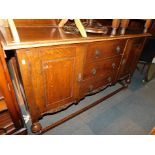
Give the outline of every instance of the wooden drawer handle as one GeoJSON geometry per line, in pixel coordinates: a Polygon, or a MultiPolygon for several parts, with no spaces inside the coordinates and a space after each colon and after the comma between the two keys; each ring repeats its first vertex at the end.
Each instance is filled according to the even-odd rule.
{"type": "Polygon", "coordinates": [[[126,63],[126,59],[124,58],[122,61],[122,65],[124,65],[126,63]]]}
{"type": "Polygon", "coordinates": [[[82,81],[82,74],[80,72],[78,75],[77,81],[80,82],[82,81]]]}
{"type": "Polygon", "coordinates": [[[108,82],[111,82],[112,78],[110,77],[108,77],[107,81],[108,79],[108,82]]]}
{"type": "Polygon", "coordinates": [[[116,65],[115,63],[112,63],[112,67],[113,69],[117,66],[116,65]]]}
{"type": "Polygon", "coordinates": [[[116,47],[116,51],[118,55],[119,54],[121,50],[120,46],[119,45],[116,47]]]}
{"type": "Polygon", "coordinates": [[[93,91],[93,85],[89,85],[89,92],[93,91]]]}
{"type": "Polygon", "coordinates": [[[96,71],[97,72],[95,68],[92,69],[92,74],[95,75],[96,75],[96,71]]]}
{"type": "Polygon", "coordinates": [[[95,56],[98,57],[100,56],[101,52],[99,49],[96,49],[95,52],[95,56]]]}

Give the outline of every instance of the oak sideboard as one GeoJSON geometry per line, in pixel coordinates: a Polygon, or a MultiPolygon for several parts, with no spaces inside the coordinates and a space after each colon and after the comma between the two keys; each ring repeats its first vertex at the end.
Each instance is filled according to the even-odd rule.
{"type": "Polygon", "coordinates": [[[112,86],[119,82],[123,84],[123,87],[127,87],[130,82],[146,40],[150,35],[149,33],[117,35],[113,36],[87,35],[89,37],[83,38],[76,34],[67,34],[58,28],[43,28],[37,27],[33,28],[21,27],[17,27],[18,32],[21,40],[17,43],[12,42],[9,34],[8,37],[8,42],[2,42],[3,51],[6,55],[8,62],[13,59],[17,72],[18,79],[22,86],[25,97],[25,101],[29,111],[32,124],[31,128],[33,133],[43,132],[49,128],[43,129],[38,120],[43,118],[45,114],[58,112],[66,108],[72,104],[76,104],[77,103],[88,95],[94,94],[104,89],[109,86],[112,86]]]}

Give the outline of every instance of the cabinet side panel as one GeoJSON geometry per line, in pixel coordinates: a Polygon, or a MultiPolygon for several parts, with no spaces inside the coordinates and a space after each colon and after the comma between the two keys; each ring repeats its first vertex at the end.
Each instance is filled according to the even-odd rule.
{"type": "Polygon", "coordinates": [[[31,58],[32,52],[37,52],[33,49],[29,50],[17,50],[17,53],[16,51],[19,66],[22,79],[23,85],[24,85],[24,89],[26,96],[27,101],[29,110],[31,115],[32,121],[32,122],[36,122],[39,118],[41,115],[40,109],[39,108],[36,103],[35,96],[35,89],[33,81],[36,78],[34,77],[33,76],[35,72],[32,71],[33,65],[32,67],[31,58]]]}

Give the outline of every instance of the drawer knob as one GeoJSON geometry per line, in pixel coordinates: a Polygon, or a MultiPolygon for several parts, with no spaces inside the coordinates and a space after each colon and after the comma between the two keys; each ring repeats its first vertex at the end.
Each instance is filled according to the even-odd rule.
{"type": "Polygon", "coordinates": [[[96,75],[96,71],[97,72],[95,68],[92,69],[92,74],[95,75],[96,75]]]}
{"type": "Polygon", "coordinates": [[[101,52],[99,49],[96,49],[95,54],[96,57],[100,56],[101,52]]]}
{"type": "Polygon", "coordinates": [[[122,61],[122,65],[124,65],[126,63],[126,59],[124,58],[122,61]]]}
{"type": "Polygon", "coordinates": [[[110,77],[108,77],[108,82],[111,82],[112,78],[110,77]]]}
{"type": "Polygon", "coordinates": [[[93,89],[93,85],[89,85],[89,91],[90,93],[93,89]]]}
{"type": "Polygon", "coordinates": [[[113,69],[117,66],[116,65],[115,63],[112,63],[112,67],[113,69]]]}
{"type": "Polygon", "coordinates": [[[82,74],[80,72],[78,75],[78,82],[81,82],[82,80],[82,74]]]}
{"type": "Polygon", "coordinates": [[[116,48],[116,52],[119,54],[121,50],[120,46],[118,45],[116,48]]]}

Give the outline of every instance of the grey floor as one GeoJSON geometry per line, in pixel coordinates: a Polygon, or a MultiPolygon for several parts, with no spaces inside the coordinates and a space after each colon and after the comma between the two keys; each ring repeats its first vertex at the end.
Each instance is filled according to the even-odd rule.
{"type": "MultiPolygon", "coordinates": [[[[93,108],[81,114],[59,126],[45,133],[45,135],[145,135],[149,134],[150,130],[155,126],[155,79],[147,83],[142,83],[143,76],[140,72],[136,71],[133,76],[132,81],[130,85],[127,89],[122,91],[93,108]]],[[[55,115],[47,116],[40,121],[43,127],[49,125],[53,122],[82,107],[87,105],[106,94],[121,86],[118,83],[115,87],[110,87],[106,90],[99,93],[95,95],[87,97],[83,100],[77,105],[73,105],[66,110],[59,113],[55,115]]]]}

